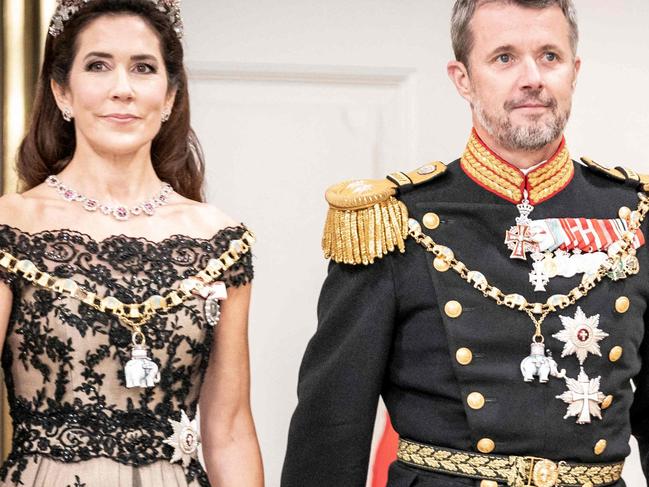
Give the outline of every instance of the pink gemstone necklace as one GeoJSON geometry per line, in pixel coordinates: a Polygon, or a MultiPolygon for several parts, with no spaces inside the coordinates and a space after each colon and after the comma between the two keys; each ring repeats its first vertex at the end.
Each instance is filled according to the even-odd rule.
{"type": "Polygon", "coordinates": [[[111,215],[116,219],[121,221],[128,220],[131,215],[136,216],[143,214],[150,216],[154,214],[156,208],[167,204],[169,196],[174,190],[167,182],[163,183],[159,192],[152,198],[131,208],[122,205],[114,206],[99,203],[96,199],[89,198],[68,187],[59,180],[55,175],[51,175],[46,180],[46,184],[56,190],[66,201],[73,202],[81,202],[85,210],[92,212],[98,210],[105,215],[111,215]]]}

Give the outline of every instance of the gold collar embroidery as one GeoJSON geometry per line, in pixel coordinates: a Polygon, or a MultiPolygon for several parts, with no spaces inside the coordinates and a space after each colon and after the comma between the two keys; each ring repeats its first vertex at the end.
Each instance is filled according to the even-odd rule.
{"type": "Polygon", "coordinates": [[[527,190],[530,203],[535,205],[547,200],[561,191],[567,186],[574,176],[574,167],[563,139],[555,154],[547,161],[525,175],[519,169],[493,153],[473,130],[465,151],[461,159],[461,169],[477,184],[511,202],[517,204],[523,200],[523,191],[527,190]]]}

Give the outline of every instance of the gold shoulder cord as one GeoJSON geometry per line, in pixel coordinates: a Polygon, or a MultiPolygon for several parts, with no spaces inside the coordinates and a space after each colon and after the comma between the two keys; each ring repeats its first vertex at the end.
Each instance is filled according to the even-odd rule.
{"type": "Polygon", "coordinates": [[[249,252],[254,240],[253,232],[246,231],[240,239],[231,241],[228,250],[216,258],[210,260],[205,268],[193,276],[182,280],[178,289],[169,291],[165,296],[155,295],[140,303],[125,304],[112,296],[100,297],[96,294],[81,287],[71,278],[57,278],[46,272],[41,272],[31,260],[19,260],[6,250],[0,250],[0,267],[13,274],[19,275],[38,286],[75,298],[99,311],[111,313],[117,316],[122,324],[130,329],[140,340],[144,339],[141,329],[154,315],[174,307],[194,297],[219,278],[245,254],[249,252]]]}
{"type": "Polygon", "coordinates": [[[430,237],[422,232],[421,227],[415,219],[409,219],[409,235],[427,251],[435,255],[434,267],[439,271],[444,272],[451,268],[464,280],[483,293],[484,296],[493,299],[498,305],[502,305],[525,312],[534,322],[536,330],[535,337],[542,337],[540,330],[541,323],[550,312],[565,308],[575,303],[584,296],[608,275],[615,281],[629,274],[635,274],[639,271],[635,257],[635,250],[633,244],[635,233],[640,227],[649,209],[649,198],[643,193],[637,193],[640,200],[637,210],[630,212],[630,223],[627,231],[623,234],[621,239],[611,245],[608,251],[608,258],[601,264],[596,273],[590,276],[585,275],[581,283],[570,291],[567,295],[557,294],[550,297],[545,303],[537,302],[528,302],[521,294],[506,294],[496,287],[490,284],[482,273],[468,269],[465,264],[455,258],[453,251],[448,247],[438,244],[430,237]],[[629,265],[626,257],[632,257],[631,261],[635,261],[636,265],[629,265]]]}

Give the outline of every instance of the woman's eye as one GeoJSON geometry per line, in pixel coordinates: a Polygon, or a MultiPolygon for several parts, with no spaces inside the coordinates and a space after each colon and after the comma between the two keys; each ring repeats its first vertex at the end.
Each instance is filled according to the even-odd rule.
{"type": "Polygon", "coordinates": [[[100,61],[89,63],[86,68],[89,71],[101,71],[105,69],[106,67],[105,63],[104,63],[100,61]]]}
{"type": "Polygon", "coordinates": [[[510,62],[511,60],[511,56],[508,54],[502,54],[498,56],[497,59],[500,63],[506,64],[510,62]]]}
{"type": "Polygon", "coordinates": [[[139,74],[144,74],[155,73],[156,71],[155,67],[152,66],[148,64],[143,63],[141,64],[137,64],[134,69],[139,74]]]}

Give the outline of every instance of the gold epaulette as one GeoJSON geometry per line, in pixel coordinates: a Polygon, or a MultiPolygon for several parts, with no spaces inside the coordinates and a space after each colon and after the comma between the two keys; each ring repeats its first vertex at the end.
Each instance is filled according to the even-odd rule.
{"type": "Polygon", "coordinates": [[[329,207],[322,243],[325,257],[340,263],[353,264],[369,264],[398,248],[400,252],[405,252],[405,242],[408,232],[408,211],[405,205],[396,198],[398,190],[418,185],[437,177],[445,172],[446,166],[440,162],[433,162],[409,173],[393,173],[383,180],[362,180],[344,181],[329,188],[326,192],[326,197],[329,207]]]}
{"type": "Polygon", "coordinates": [[[586,166],[595,172],[602,174],[610,179],[625,183],[629,182],[633,185],[637,185],[638,189],[642,189],[644,191],[649,191],[649,175],[642,175],[631,169],[623,167],[609,168],[601,165],[591,159],[586,157],[582,157],[581,160],[586,166]]]}

